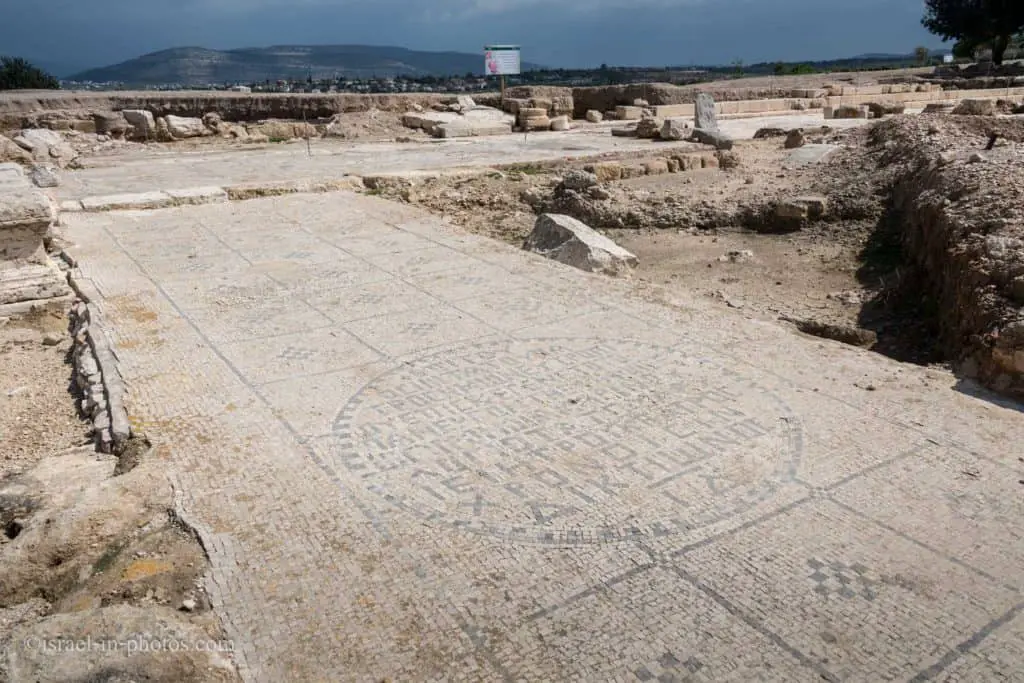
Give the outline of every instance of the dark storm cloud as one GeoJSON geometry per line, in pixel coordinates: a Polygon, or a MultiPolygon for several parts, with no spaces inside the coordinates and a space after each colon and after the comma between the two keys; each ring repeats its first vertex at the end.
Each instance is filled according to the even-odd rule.
{"type": "Polygon", "coordinates": [[[487,42],[521,43],[527,60],[552,65],[729,63],[840,57],[869,52],[910,52],[916,44],[938,45],[918,24],[923,9],[920,0],[715,0],[525,0],[359,0],[179,0],[175,2],[140,2],[133,0],[54,1],[41,5],[2,0],[4,21],[0,23],[0,53],[17,54],[72,70],[109,64],[160,49],[183,46],[223,48],[295,43],[347,43],[397,45],[420,49],[477,51],[487,42]]]}

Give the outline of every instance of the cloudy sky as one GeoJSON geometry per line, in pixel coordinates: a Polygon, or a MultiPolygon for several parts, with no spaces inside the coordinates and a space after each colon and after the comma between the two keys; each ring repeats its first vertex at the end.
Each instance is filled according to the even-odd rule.
{"type": "Polygon", "coordinates": [[[0,0],[0,53],[20,55],[64,72],[106,65],[168,47],[197,46],[219,49],[280,44],[347,43],[402,46],[417,49],[478,52],[485,43],[522,44],[525,60],[552,66],[699,64],[831,58],[874,52],[910,52],[916,45],[940,46],[920,25],[923,0],[173,0],[49,0],[43,4],[0,0]]]}

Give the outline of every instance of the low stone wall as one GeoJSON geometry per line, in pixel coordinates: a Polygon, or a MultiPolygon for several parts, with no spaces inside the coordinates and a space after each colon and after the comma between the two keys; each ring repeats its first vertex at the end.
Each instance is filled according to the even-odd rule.
{"type": "Polygon", "coordinates": [[[94,113],[128,110],[147,110],[158,116],[172,115],[187,117],[200,117],[209,112],[218,112],[225,120],[243,122],[273,119],[311,120],[330,117],[340,113],[379,110],[401,112],[409,110],[416,104],[427,107],[440,102],[454,100],[454,95],[430,94],[312,94],[240,93],[215,91],[145,92],[103,92],[91,93],[56,91],[47,92],[20,91],[0,94],[0,130],[37,127],[47,119],[62,118],[90,123],[94,113]]]}
{"type": "Polygon", "coordinates": [[[75,288],[81,298],[75,302],[69,313],[69,326],[73,341],[72,353],[73,381],[82,395],[79,404],[80,412],[93,424],[93,437],[98,452],[120,455],[132,434],[124,402],[125,394],[124,385],[110,341],[102,326],[99,312],[91,303],[91,286],[83,280],[72,277],[75,288]]]}
{"type": "Polygon", "coordinates": [[[1024,216],[1019,212],[1024,203],[1024,161],[1013,148],[1024,140],[1024,121],[978,117],[924,116],[902,117],[878,124],[872,132],[874,145],[884,150],[882,161],[896,168],[891,201],[900,225],[905,254],[920,274],[937,310],[941,345],[947,357],[957,363],[963,373],[1002,393],[1024,397],[1024,216]],[[981,152],[994,129],[1013,143],[989,152],[981,152]]]}

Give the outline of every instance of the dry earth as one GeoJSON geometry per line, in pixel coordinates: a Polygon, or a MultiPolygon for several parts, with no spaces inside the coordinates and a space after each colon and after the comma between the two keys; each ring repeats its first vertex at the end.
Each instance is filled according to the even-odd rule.
{"type": "Polygon", "coordinates": [[[0,627],[0,681],[109,680],[190,681],[229,681],[235,678],[228,654],[213,656],[191,652],[160,656],[96,649],[68,652],[55,650],[118,633],[120,648],[142,647],[157,642],[219,642],[224,638],[200,582],[208,561],[192,533],[175,515],[162,460],[167,454],[151,453],[132,472],[116,477],[117,457],[97,455],[86,423],[79,417],[72,388],[66,310],[43,310],[0,321],[0,627]]]}

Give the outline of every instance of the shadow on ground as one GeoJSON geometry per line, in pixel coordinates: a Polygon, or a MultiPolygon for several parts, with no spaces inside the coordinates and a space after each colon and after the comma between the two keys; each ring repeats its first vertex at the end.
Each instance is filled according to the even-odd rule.
{"type": "Polygon", "coordinates": [[[871,349],[899,361],[923,365],[944,362],[945,358],[939,343],[938,317],[935,304],[919,274],[904,252],[901,235],[900,216],[890,206],[886,208],[860,254],[861,267],[857,270],[857,278],[862,285],[879,293],[864,304],[858,318],[859,326],[877,333],[877,341],[871,349]]]}

